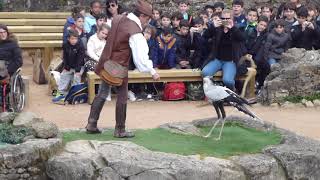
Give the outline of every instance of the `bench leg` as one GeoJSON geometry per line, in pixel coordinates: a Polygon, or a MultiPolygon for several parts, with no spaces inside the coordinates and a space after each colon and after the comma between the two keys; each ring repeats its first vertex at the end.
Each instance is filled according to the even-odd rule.
{"type": "Polygon", "coordinates": [[[42,53],[43,57],[43,65],[46,71],[47,71],[51,61],[53,59],[54,49],[53,47],[45,47],[44,50],[43,55],[42,53]]]}

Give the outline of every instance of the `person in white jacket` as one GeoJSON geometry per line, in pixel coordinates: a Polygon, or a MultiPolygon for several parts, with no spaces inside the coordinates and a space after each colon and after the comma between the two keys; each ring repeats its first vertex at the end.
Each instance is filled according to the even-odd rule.
{"type": "MultiPolygon", "coordinates": [[[[103,50],[106,44],[106,39],[111,28],[105,23],[103,24],[102,24],[101,28],[98,29],[97,33],[96,33],[90,37],[88,42],[87,45],[87,55],[88,57],[86,62],[84,66],[85,68],[85,72],[92,71],[94,71],[94,69],[99,60],[103,50]]],[[[107,98],[107,101],[111,101],[111,89],[110,87],[108,96],[107,98]]]]}

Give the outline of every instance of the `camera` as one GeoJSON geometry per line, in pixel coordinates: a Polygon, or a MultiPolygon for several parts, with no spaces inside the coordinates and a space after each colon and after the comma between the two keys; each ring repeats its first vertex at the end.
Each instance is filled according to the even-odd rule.
{"type": "Polygon", "coordinates": [[[222,23],[223,26],[228,26],[229,24],[229,22],[225,20],[223,20],[222,23]]]}

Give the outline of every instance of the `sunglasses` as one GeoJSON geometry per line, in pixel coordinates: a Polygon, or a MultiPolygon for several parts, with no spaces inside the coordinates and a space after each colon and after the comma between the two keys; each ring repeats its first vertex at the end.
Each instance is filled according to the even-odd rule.
{"type": "Polygon", "coordinates": [[[112,8],[116,7],[116,4],[111,3],[113,4],[109,4],[108,3],[107,8],[113,7],[112,8]]]}
{"type": "Polygon", "coordinates": [[[224,20],[230,20],[232,18],[222,18],[222,17],[219,19],[224,20]]]}

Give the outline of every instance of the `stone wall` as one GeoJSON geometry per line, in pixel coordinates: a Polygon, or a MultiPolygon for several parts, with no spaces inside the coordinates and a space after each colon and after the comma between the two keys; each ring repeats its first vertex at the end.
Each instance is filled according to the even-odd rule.
{"type": "MultiPolygon", "coordinates": [[[[88,6],[91,0],[0,0],[0,7],[3,6],[2,11],[69,11],[75,5],[88,6]]],[[[173,12],[177,10],[176,8],[177,4],[175,3],[179,0],[148,0],[156,6],[161,8],[166,11],[173,12]]],[[[278,7],[280,3],[287,1],[285,0],[245,0],[245,7],[255,7],[263,5],[271,5],[275,7],[278,7]]],[[[192,7],[191,11],[195,12],[203,7],[207,3],[213,1],[203,0],[190,0],[192,7]]],[[[127,5],[132,4],[133,1],[127,0],[119,0],[120,4],[124,4],[127,5]]],[[[233,0],[225,0],[224,2],[229,6],[233,0]]],[[[320,5],[320,2],[317,0],[306,0],[312,2],[320,5]]],[[[105,2],[105,0],[100,1],[105,2]]],[[[127,6],[130,7],[132,6],[127,6]]]]}

